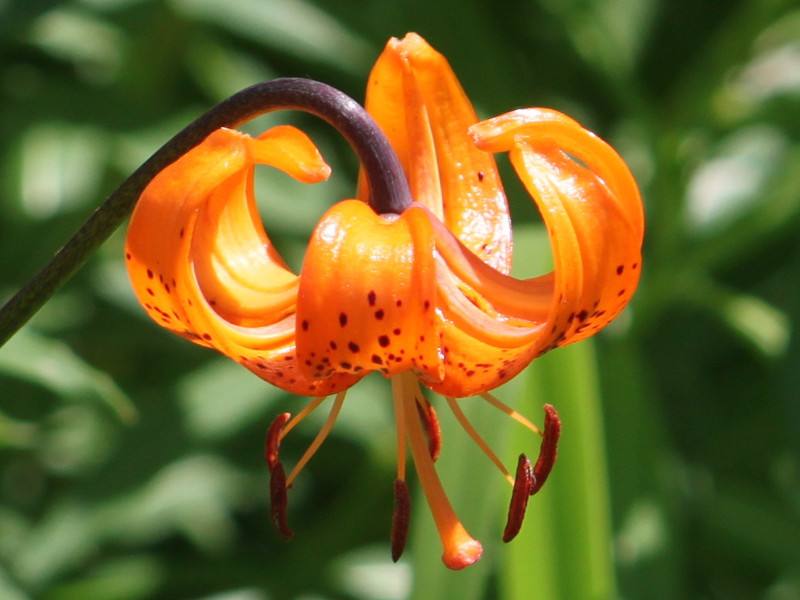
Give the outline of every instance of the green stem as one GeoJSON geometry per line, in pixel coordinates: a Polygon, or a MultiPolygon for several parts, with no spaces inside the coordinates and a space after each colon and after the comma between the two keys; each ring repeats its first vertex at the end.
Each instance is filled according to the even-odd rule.
{"type": "Polygon", "coordinates": [[[154,176],[220,127],[233,127],[265,113],[282,109],[295,109],[315,114],[335,127],[348,141],[355,151],[367,176],[371,191],[370,204],[377,213],[400,213],[411,203],[408,184],[396,154],[384,134],[363,107],[343,93],[322,83],[300,78],[285,78],[257,84],[240,91],[211,109],[174,136],[121,184],[41,270],[0,309],[0,347],[14,335],[129,216],[140,194],[154,176]]]}

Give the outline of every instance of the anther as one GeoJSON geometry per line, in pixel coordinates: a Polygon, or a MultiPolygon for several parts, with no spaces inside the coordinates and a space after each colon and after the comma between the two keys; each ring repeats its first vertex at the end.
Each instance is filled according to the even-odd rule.
{"type": "Polygon", "coordinates": [[[291,415],[288,413],[281,413],[271,424],[267,431],[265,443],[265,458],[269,469],[272,474],[276,465],[279,464],[279,456],[280,436],[284,427],[288,421],[291,415]]]}
{"type": "Polygon", "coordinates": [[[293,534],[288,524],[287,511],[288,500],[287,493],[286,475],[282,464],[279,459],[280,436],[283,429],[290,417],[290,413],[283,413],[273,421],[267,431],[265,445],[265,457],[270,473],[270,514],[272,523],[275,529],[283,539],[290,540],[293,534]]]}
{"type": "Polygon", "coordinates": [[[543,439],[540,448],[539,456],[533,470],[534,481],[530,491],[530,495],[535,494],[543,486],[553,467],[557,457],[557,446],[561,430],[561,421],[555,408],[548,404],[544,406],[545,416],[543,439]]]}
{"type": "Polygon", "coordinates": [[[529,498],[536,481],[531,465],[530,460],[522,453],[519,457],[511,499],[509,507],[507,521],[502,538],[504,542],[510,542],[519,532],[523,522],[529,498]]]}
{"type": "Polygon", "coordinates": [[[442,442],[442,437],[440,425],[437,413],[433,407],[427,399],[423,397],[417,397],[417,404],[418,412],[423,422],[428,442],[429,452],[432,460],[436,462],[440,453],[442,442]]]}
{"type": "Polygon", "coordinates": [[[285,540],[292,539],[293,533],[288,525],[287,510],[288,501],[287,496],[286,478],[283,466],[280,462],[277,462],[270,475],[270,492],[271,508],[270,512],[273,525],[278,534],[285,540]]]}
{"type": "Polygon", "coordinates": [[[406,482],[401,479],[396,479],[394,485],[394,495],[395,501],[392,521],[391,542],[392,561],[397,562],[403,553],[407,539],[410,521],[410,495],[406,482]]]}

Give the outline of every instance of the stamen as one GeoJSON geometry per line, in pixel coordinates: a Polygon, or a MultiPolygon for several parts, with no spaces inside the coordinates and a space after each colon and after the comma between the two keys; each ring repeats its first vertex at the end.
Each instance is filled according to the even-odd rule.
{"type": "Polygon", "coordinates": [[[315,410],[323,401],[327,399],[327,396],[318,396],[302,410],[285,426],[281,432],[280,438],[281,440],[298,424],[315,410]]]}
{"type": "Polygon", "coordinates": [[[279,449],[282,429],[290,417],[290,413],[281,413],[271,424],[267,431],[265,445],[265,457],[270,473],[270,510],[271,520],[275,529],[284,540],[290,540],[293,534],[288,525],[287,509],[288,503],[286,478],[283,466],[279,459],[279,449]]]}
{"type": "Polygon", "coordinates": [[[405,481],[406,467],[406,438],[405,413],[403,409],[403,398],[396,390],[396,384],[393,379],[392,384],[394,392],[393,401],[396,421],[397,439],[397,478],[394,485],[394,491],[395,503],[392,521],[391,542],[392,559],[396,562],[403,553],[407,538],[410,519],[410,495],[405,481]]]}
{"type": "Polygon", "coordinates": [[[397,390],[402,389],[401,382],[395,383],[394,378],[392,379],[393,401],[396,423],[397,445],[397,479],[404,481],[406,472],[406,434],[405,413],[403,405],[403,395],[397,390]]]}
{"type": "Polygon", "coordinates": [[[286,480],[287,486],[291,486],[292,483],[302,469],[308,462],[324,441],[331,430],[340,410],[346,395],[346,390],[337,394],[330,413],[323,426],[309,447],[299,460],[286,480]]]}
{"type": "Polygon", "coordinates": [[[555,408],[548,404],[544,406],[545,416],[543,439],[540,448],[539,456],[533,470],[534,482],[530,490],[530,495],[535,494],[543,486],[553,467],[557,457],[557,446],[561,430],[561,421],[555,408]]]}
{"type": "Polygon", "coordinates": [[[453,413],[461,425],[477,445],[498,468],[512,485],[516,482],[507,469],[499,458],[492,450],[471,424],[454,398],[450,397],[445,397],[453,413]]]}
{"type": "Polygon", "coordinates": [[[288,501],[287,496],[287,484],[283,465],[278,461],[271,471],[270,478],[270,484],[271,518],[274,528],[283,539],[288,541],[294,535],[288,525],[287,510],[288,501]]]}
{"type": "Polygon", "coordinates": [[[271,424],[267,431],[265,443],[265,457],[270,473],[274,471],[275,467],[279,464],[279,450],[280,442],[283,436],[281,435],[283,427],[290,418],[290,413],[283,413],[276,418],[271,424]]]}
{"type": "Polygon", "coordinates": [[[401,479],[396,479],[394,486],[394,492],[395,502],[392,522],[391,543],[392,561],[397,562],[403,553],[407,539],[410,521],[410,495],[406,482],[401,479]]]}
{"type": "Polygon", "coordinates": [[[416,396],[421,395],[417,380],[411,371],[392,377],[392,385],[396,400],[402,402],[410,447],[419,478],[443,545],[443,554],[442,559],[446,566],[452,569],[461,569],[474,563],[481,557],[482,545],[470,536],[460,522],[447,498],[435,469],[416,407],[416,396]]]}
{"type": "Polygon", "coordinates": [[[513,409],[489,393],[484,393],[480,396],[516,421],[535,433],[541,436],[543,435],[542,430],[523,415],[513,409]]]}
{"type": "Polygon", "coordinates": [[[530,491],[535,484],[535,478],[531,466],[530,460],[522,453],[518,460],[515,482],[509,507],[507,522],[504,530],[502,540],[507,543],[512,540],[519,532],[523,522],[528,501],[531,494],[530,491]]]}
{"type": "Polygon", "coordinates": [[[442,437],[440,425],[437,413],[429,401],[423,395],[416,396],[418,411],[426,430],[429,450],[432,460],[436,462],[440,454],[442,442],[442,437]]]}

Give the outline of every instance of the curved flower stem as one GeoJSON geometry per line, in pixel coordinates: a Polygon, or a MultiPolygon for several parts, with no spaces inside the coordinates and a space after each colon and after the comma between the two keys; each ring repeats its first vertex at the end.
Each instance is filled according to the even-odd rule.
{"type": "Polygon", "coordinates": [[[0,309],[0,347],[11,338],[129,216],[140,194],[154,176],[220,127],[234,127],[263,114],[278,110],[300,110],[316,115],[329,123],[346,138],[356,153],[367,176],[371,192],[370,204],[377,213],[400,213],[411,203],[411,196],[403,170],[391,145],[379,127],[361,105],[345,94],[325,84],[303,78],[284,78],[256,84],[235,94],[206,112],[173,137],[127,178],[103,203],[73,236],[35,276],[0,309]]]}

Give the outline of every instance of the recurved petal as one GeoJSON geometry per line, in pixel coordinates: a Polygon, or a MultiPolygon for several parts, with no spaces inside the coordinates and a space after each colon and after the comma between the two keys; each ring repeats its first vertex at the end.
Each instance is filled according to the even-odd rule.
{"type": "Polygon", "coordinates": [[[316,227],[309,244],[302,269],[297,308],[297,355],[308,377],[323,376],[335,370],[361,376],[374,369],[387,375],[414,369],[424,379],[438,380],[441,376],[435,310],[435,278],[433,236],[427,214],[419,207],[412,206],[400,215],[378,216],[366,203],[356,200],[347,200],[337,204],[329,210],[316,227]]]}
{"type": "Polygon", "coordinates": [[[554,256],[554,282],[553,301],[546,334],[537,344],[538,353],[582,339],[598,331],[618,315],[631,298],[639,279],[644,222],[641,199],[633,177],[622,159],[609,145],[571,119],[555,111],[540,109],[523,109],[482,122],[470,129],[479,147],[492,151],[509,151],[515,169],[539,207],[549,234],[554,256]]]}
{"type": "Polygon", "coordinates": [[[503,272],[509,272],[511,261],[511,227],[507,203],[494,159],[491,154],[477,150],[468,135],[468,127],[477,122],[477,116],[446,59],[417,34],[410,33],[401,40],[391,38],[370,75],[365,106],[390,139],[405,169],[414,199],[428,208],[443,221],[459,240],[486,263],[503,272]]]}
{"type": "Polygon", "coordinates": [[[435,391],[450,396],[461,397],[481,393],[512,378],[534,358],[555,347],[583,339],[605,326],[625,307],[638,283],[643,232],[642,204],[636,184],[622,159],[604,142],[562,114],[538,108],[513,112],[478,124],[471,129],[480,148],[490,151],[509,151],[514,166],[538,206],[549,234],[554,256],[554,272],[527,280],[518,280],[487,267],[431,216],[437,250],[437,293],[445,374],[442,381],[427,384],[435,391]]]}
{"type": "Polygon", "coordinates": [[[254,162],[273,165],[306,182],[326,178],[329,170],[308,138],[296,129],[281,126],[255,140],[239,132],[222,128],[157,175],[142,193],[131,220],[126,241],[127,266],[136,295],[150,316],[163,326],[199,344],[211,347],[235,359],[272,383],[296,393],[311,395],[327,394],[349,386],[353,379],[343,375],[324,381],[309,381],[298,372],[294,352],[294,310],[296,303],[297,277],[288,270],[264,231],[251,190],[254,162]]]}

